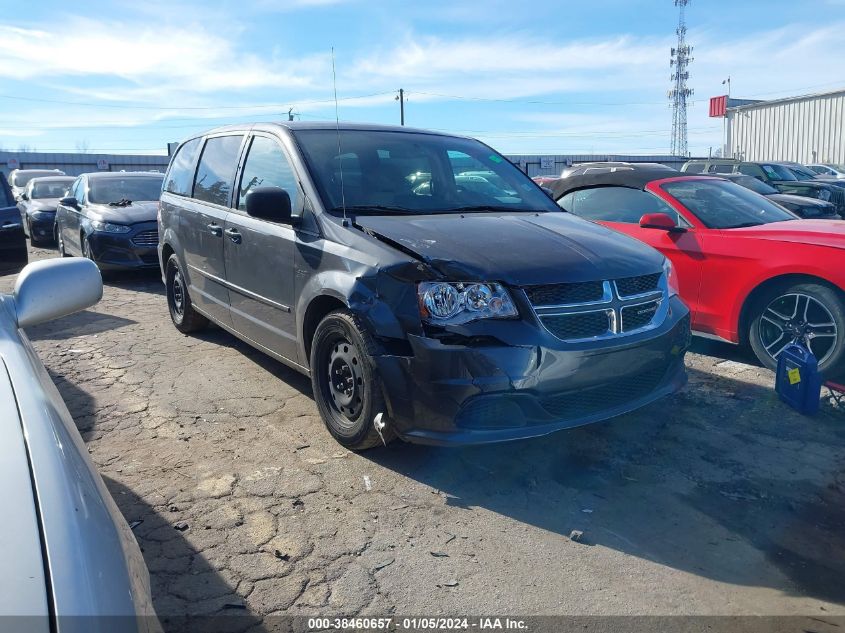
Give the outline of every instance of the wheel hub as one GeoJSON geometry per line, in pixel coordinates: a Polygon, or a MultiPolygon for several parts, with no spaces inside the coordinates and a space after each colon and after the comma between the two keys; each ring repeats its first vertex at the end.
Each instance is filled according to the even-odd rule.
{"type": "Polygon", "coordinates": [[[761,318],[760,341],[766,351],[775,360],[789,343],[799,343],[815,354],[820,363],[824,362],[835,350],[839,335],[836,323],[830,311],[823,303],[814,297],[803,293],[791,293],[777,298],[768,305],[761,318]]]}
{"type": "Polygon", "coordinates": [[[360,370],[360,365],[354,347],[347,341],[342,341],[335,344],[329,357],[328,368],[329,379],[328,383],[331,399],[341,414],[350,419],[355,418],[360,412],[362,405],[361,392],[362,394],[363,380],[360,370]]]}
{"type": "Polygon", "coordinates": [[[181,275],[177,270],[173,280],[173,298],[174,310],[181,316],[183,312],[184,300],[184,291],[182,283],[181,275]]]}

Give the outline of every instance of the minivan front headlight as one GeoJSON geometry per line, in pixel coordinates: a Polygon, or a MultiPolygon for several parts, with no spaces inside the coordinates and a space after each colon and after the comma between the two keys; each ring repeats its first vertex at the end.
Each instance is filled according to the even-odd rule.
{"type": "Polygon", "coordinates": [[[455,325],[486,318],[512,318],[519,315],[512,300],[506,289],[498,283],[462,282],[421,282],[418,286],[418,300],[421,317],[425,321],[432,324],[447,325],[455,325]]]}
{"type": "Polygon", "coordinates": [[[128,226],[95,220],[91,220],[91,225],[95,230],[110,233],[128,233],[132,228],[128,226]]]}
{"type": "Polygon", "coordinates": [[[679,287],[677,275],[673,265],[667,257],[665,260],[664,258],[663,268],[664,274],[666,278],[670,297],[679,294],[679,287]]]}

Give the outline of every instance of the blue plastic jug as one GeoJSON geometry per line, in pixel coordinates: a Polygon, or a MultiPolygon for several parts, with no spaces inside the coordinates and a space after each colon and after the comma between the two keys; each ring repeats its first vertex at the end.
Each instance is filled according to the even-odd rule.
{"type": "Polygon", "coordinates": [[[816,358],[809,350],[798,344],[794,343],[789,345],[783,350],[778,358],[778,363],[776,375],[775,389],[782,401],[788,404],[801,413],[807,415],[813,415],[819,410],[821,394],[822,377],[818,369],[818,363],[816,358]]]}

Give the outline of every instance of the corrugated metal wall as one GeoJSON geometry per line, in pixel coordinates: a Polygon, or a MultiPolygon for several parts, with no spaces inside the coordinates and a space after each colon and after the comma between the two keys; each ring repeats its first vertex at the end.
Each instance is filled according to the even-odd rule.
{"type": "Polygon", "coordinates": [[[542,176],[558,176],[567,167],[578,163],[593,162],[618,161],[636,163],[660,163],[678,169],[690,158],[681,156],[661,155],[506,155],[509,160],[523,169],[529,177],[542,176]]]}
{"type": "Polygon", "coordinates": [[[751,161],[771,160],[794,161],[807,164],[817,162],[845,164],[845,134],[842,129],[845,124],[845,90],[830,93],[764,103],[757,105],[728,110],[728,121],[730,128],[729,155],[751,161]]]}
{"type": "Polygon", "coordinates": [[[11,171],[9,164],[10,159],[17,160],[21,169],[59,169],[70,175],[78,175],[82,173],[101,171],[145,171],[150,170],[165,171],[169,162],[169,157],[162,155],[137,155],[70,153],[26,152],[0,151],[0,172],[7,174],[11,171]],[[98,169],[99,160],[105,160],[108,165],[107,169],[98,169]]]}

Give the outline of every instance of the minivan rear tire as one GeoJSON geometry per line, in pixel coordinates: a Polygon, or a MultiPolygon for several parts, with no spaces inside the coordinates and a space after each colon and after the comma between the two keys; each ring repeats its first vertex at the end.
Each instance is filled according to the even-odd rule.
{"type": "Polygon", "coordinates": [[[172,254],[167,261],[165,271],[166,295],[169,312],[175,327],[184,334],[195,332],[206,328],[209,322],[207,318],[193,308],[184,277],[176,254],[172,254]]]}
{"type": "Polygon", "coordinates": [[[382,429],[381,436],[373,423],[375,416],[386,411],[380,376],[373,358],[377,348],[375,341],[356,316],[347,310],[337,310],[328,314],[317,326],[311,346],[310,363],[313,392],[319,413],[331,435],[343,446],[354,451],[362,451],[391,441],[394,437],[389,426],[382,429]]]}

